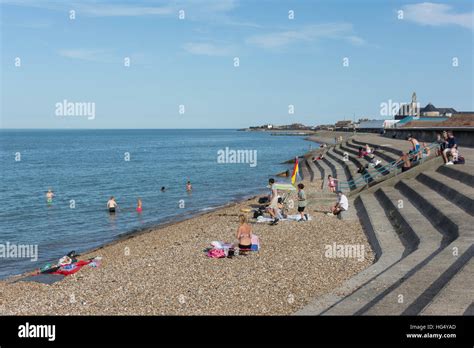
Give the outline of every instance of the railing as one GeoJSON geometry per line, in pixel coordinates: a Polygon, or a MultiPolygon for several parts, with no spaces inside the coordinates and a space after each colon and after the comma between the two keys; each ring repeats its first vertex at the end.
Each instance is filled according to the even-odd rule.
{"type": "MultiPolygon", "coordinates": [[[[398,170],[398,167],[404,164],[403,160],[398,161],[393,161],[383,166],[376,168],[368,168],[367,172],[355,179],[352,179],[348,181],[337,181],[337,188],[340,190],[352,190],[367,185],[378,177],[387,175],[392,172],[393,169],[398,170]]],[[[439,143],[430,143],[427,147],[433,152],[435,148],[439,147],[439,143]]],[[[413,153],[408,156],[409,160],[411,160],[417,156],[418,153],[413,153]]],[[[422,153],[423,148],[419,149],[422,153]]]]}

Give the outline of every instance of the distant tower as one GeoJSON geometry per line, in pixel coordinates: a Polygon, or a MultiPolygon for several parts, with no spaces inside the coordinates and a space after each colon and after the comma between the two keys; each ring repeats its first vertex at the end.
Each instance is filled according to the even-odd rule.
{"type": "Polygon", "coordinates": [[[410,114],[414,116],[419,116],[419,108],[418,108],[416,92],[413,92],[412,96],[412,100],[410,110],[410,114]]]}

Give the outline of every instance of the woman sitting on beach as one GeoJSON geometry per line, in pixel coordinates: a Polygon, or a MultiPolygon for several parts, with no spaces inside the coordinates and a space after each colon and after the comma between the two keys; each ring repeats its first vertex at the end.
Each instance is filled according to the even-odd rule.
{"type": "Polygon", "coordinates": [[[107,203],[107,207],[109,211],[109,213],[115,213],[115,211],[118,206],[117,202],[115,200],[114,196],[111,196],[108,202],[107,203]]]}
{"type": "Polygon", "coordinates": [[[248,224],[248,220],[246,216],[240,213],[239,218],[239,223],[240,223],[236,236],[239,241],[239,249],[250,249],[251,247],[252,241],[251,236],[252,238],[252,230],[251,225],[248,224]]]}

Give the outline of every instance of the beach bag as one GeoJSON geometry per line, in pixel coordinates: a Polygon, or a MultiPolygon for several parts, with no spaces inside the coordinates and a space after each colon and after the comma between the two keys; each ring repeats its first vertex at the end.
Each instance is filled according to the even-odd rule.
{"type": "Polygon", "coordinates": [[[465,164],[465,158],[462,156],[458,156],[458,160],[452,163],[457,164],[465,164]]]}
{"type": "Polygon", "coordinates": [[[263,216],[263,211],[259,209],[259,210],[254,211],[253,218],[257,219],[259,216],[263,216]]]}
{"type": "Polygon", "coordinates": [[[259,237],[253,234],[252,233],[251,240],[251,250],[254,251],[258,251],[260,250],[260,246],[259,237]]]}
{"type": "Polygon", "coordinates": [[[269,198],[266,196],[262,197],[260,197],[258,201],[259,204],[264,204],[269,202],[269,198]]]}

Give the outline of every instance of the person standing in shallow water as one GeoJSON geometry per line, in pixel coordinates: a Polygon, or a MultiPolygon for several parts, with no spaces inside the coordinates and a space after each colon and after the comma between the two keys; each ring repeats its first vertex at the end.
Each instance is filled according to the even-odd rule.
{"type": "Polygon", "coordinates": [[[115,200],[114,195],[113,197],[112,195],[107,203],[107,207],[110,214],[111,212],[111,214],[115,213],[116,209],[118,206],[117,202],[115,200]]]}
{"type": "Polygon", "coordinates": [[[50,188],[46,194],[46,199],[48,204],[52,204],[53,200],[54,195],[55,196],[51,189],[50,188]]]}
{"type": "Polygon", "coordinates": [[[186,191],[189,192],[193,191],[192,190],[192,185],[190,181],[187,181],[186,187],[186,191]]]}
{"type": "Polygon", "coordinates": [[[138,198],[137,201],[137,206],[136,211],[139,213],[143,212],[142,211],[142,202],[140,198],[138,198]]]}

